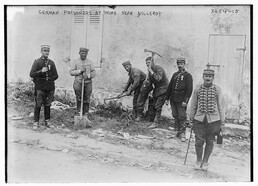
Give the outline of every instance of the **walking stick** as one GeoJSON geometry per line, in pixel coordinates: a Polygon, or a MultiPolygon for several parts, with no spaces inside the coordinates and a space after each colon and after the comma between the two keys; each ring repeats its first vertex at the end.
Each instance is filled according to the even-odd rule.
{"type": "Polygon", "coordinates": [[[185,165],[187,158],[189,148],[190,144],[191,136],[192,136],[192,132],[193,128],[192,130],[193,127],[191,127],[190,135],[188,145],[186,154],[184,162],[184,166],[185,165]]]}

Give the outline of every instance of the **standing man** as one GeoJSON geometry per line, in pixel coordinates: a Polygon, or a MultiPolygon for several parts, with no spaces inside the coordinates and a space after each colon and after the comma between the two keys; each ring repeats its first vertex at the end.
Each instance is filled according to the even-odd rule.
{"type": "Polygon", "coordinates": [[[42,103],[44,106],[45,127],[46,125],[48,128],[51,124],[50,123],[50,107],[52,102],[54,98],[55,85],[54,80],[58,79],[58,75],[55,64],[53,61],[48,58],[50,49],[50,45],[42,45],[41,48],[41,52],[42,56],[34,61],[30,73],[30,77],[33,78],[33,81],[35,85],[35,89],[34,94],[35,98],[34,117],[34,126],[39,126],[40,111],[41,109],[42,103]]]}
{"type": "Polygon", "coordinates": [[[146,100],[141,96],[141,92],[140,91],[144,81],[146,78],[146,74],[140,70],[136,68],[132,67],[130,61],[127,61],[123,63],[122,64],[128,73],[129,78],[126,85],[124,89],[120,95],[124,94],[125,95],[131,95],[132,92],[134,92],[133,103],[133,112],[135,116],[137,121],[140,121],[142,114],[143,108],[142,111],[138,109],[138,105],[143,107],[146,100]]]}
{"type": "Polygon", "coordinates": [[[215,135],[219,133],[220,128],[224,126],[225,115],[224,110],[224,106],[222,94],[221,89],[217,86],[213,84],[214,76],[214,70],[210,69],[206,69],[203,73],[203,77],[204,83],[196,87],[194,91],[191,103],[190,112],[190,118],[191,124],[193,121],[193,128],[195,135],[195,148],[197,157],[197,161],[195,165],[196,169],[208,170],[208,160],[212,152],[213,148],[213,143],[215,140],[215,135]],[[204,143],[206,143],[204,151],[204,157],[203,154],[203,147],[204,143]]]}
{"type": "Polygon", "coordinates": [[[185,70],[185,58],[179,58],[178,57],[177,62],[178,71],[174,73],[170,81],[167,91],[166,104],[168,104],[168,100],[170,99],[170,103],[172,111],[172,115],[175,119],[175,123],[174,128],[177,133],[176,136],[180,138],[183,143],[186,139],[185,140],[186,122],[187,117],[186,114],[187,104],[191,96],[193,87],[193,82],[191,74],[185,70]]]}
{"type": "Polygon", "coordinates": [[[96,72],[93,64],[91,60],[87,59],[87,57],[89,49],[82,47],[81,47],[79,51],[80,56],[78,59],[74,60],[71,66],[70,73],[71,76],[75,76],[73,87],[75,92],[76,98],[77,109],[78,113],[82,112],[82,115],[88,115],[89,109],[90,99],[92,91],[92,79],[96,76],[96,72]],[[84,91],[83,100],[82,99],[81,101],[82,84],[82,80],[84,79],[84,91]],[[81,102],[83,101],[83,109],[82,111],[80,110],[81,102]]]}
{"type": "Polygon", "coordinates": [[[147,77],[146,82],[154,85],[153,95],[154,101],[153,106],[154,104],[154,108],[155,116],[154,123],[149,126],[148,128],[155,128],[157,127],[160,120],[162,108],[165,102],[166,98],[166,92],[168,84],[168,80],[164,69],[158,65],[156,65],[154,64],[154,60],[152,57],[148,57],[147,59],[146,57],[146,64],[148,69],[148,73],[147,77]]]}

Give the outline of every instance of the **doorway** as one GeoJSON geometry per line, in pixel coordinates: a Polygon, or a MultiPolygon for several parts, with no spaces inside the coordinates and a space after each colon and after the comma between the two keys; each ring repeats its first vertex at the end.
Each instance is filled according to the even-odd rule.
{"type": "Polygon", "coordinates": [[[244,55],[246,47],[245,46],[246,39],[246,35],[225,35],[211,34],[209,37],[209,48],[208,61],[211,66],[209,67],[215,70],[215,75],[214,84],[217,84],[222,90],[223,95],[224,95],[226,110],[230,110],[229,107],[236,109],[232,112],[238,112],[238,113],[233,116],[227,116],[229,117],[233,117],[233,119],[239,119],[239,108],[238,108],[241,101],[242,91],[243,72],[244,62],[244,55]]]}

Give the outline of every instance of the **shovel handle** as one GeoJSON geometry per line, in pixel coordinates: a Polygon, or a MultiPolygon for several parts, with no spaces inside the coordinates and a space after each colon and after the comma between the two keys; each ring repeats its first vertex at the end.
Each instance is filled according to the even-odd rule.
{"type": "Polygon", "coordinates": [[[81,106],[80,115],[80,119],[82,119],[83,106],[84,92],[84,77],[82,80],[82,85],[81,98],[81,106]]]}

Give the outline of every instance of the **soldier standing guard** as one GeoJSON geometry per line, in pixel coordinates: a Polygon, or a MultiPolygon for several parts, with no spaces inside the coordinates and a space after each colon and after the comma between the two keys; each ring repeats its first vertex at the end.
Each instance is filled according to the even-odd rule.
{"type": "Polygon", "coordinates": [[[146,77],[146,74],[139,69],[132,67],[130,61],[127,61],[123,63],[122,64],[128,73],[129,78],[126,85],[124,89],[120,95],[122,96],[123,94],[127,95],[131,95],[132,92],[134,92],[133,103],[133,111],[135,118],[138,118],[137,121],[140,121],[142,114],[143,108],[142,111],[138,108],[139,104],[143,106],[145,102],[146,100],[142,95],[140,91],[144,81],[146,77]],[[141,104],[142,102],[143,104],[141,104]]]}
{"type": "Polygon", "coordinates": [[[203,77],[204,83],[200,85],[195,88],[191,102],[190,111],[189,115],[191,123],[193,122],[193,130],[195,134],[195,147],[197,158],[196,164],[195,165],[195,169],[201,169],[207,171],[208,169],[208,161],[213,149],[213,142],[215,141],[215,137],[219,132],[220,128],[224,130],[225,113],[224,112],[224,104],[221,89],[217,86],[213,84],[214,76],[214,70],[210,69],[205,69],[203,73],[203,77]],[[206,143],[204,151],[204,156],[203,153],[203,147],[204,143],[206,143]]]}
{"type": "Polygon", "coordinates": [[[92,91],[92,79],[96,76],[96,72],[93,64],[91,60],[87,59],[87,57],[89,49],[82,47],[81,47],[79,51],[80,56],[78,59],[74,60],[71,66],[70,73],[71,76],[75,76],[73,87],[75,92],[76,98],[77,109],[78,113],[82,112],[82,115],[88,115],[89,109],[90,99],[92,91]],[[82,81],[84,78],[84,97],[83,95],[84,100],[81,100],[82,85],[82,81]],[[81,112],[80,110],[81,101],[83,101],[83,110],[81,112]]]}
{"type": "Polygon", "coordinates": [[[50,46],[48,45],[42,45],[41,48],[41,52],[42,56],[34,61],[30,73],[30,77],[33,78],[33,81],[35,85],[35,89],[34,94],[36,103],[34,109],[34,126],[38,126],[39,124],[41,106],[44,105],[44,110],[45,124],[48,128],[51,125],[50,120],[50,107],[52,102],[54,98],[55,85],[54,80],[58,79],[58,75],[55,64],[53,61],[48,58],[50,50],[50,46]]]}
{"type": "Polygon", "coordinates": [[[168,104],[168,100],[170,99],[170,103],[172,111],[172,115],[175,120],[174,130],[177,132],[176,136],[181,138],[181,141],[185,142],[186,121],[187,117],[186,114],[187,104],[191,96],[193,87],[193,82],[191,74],[185,70],[185,58],[179,58],[178,57],[177,62],[178,71],[174,73],[170,81],[167,91],[166,104],[168,104]]]}

